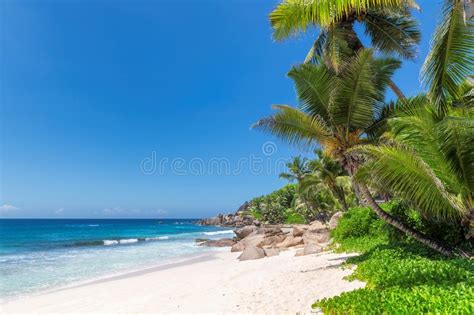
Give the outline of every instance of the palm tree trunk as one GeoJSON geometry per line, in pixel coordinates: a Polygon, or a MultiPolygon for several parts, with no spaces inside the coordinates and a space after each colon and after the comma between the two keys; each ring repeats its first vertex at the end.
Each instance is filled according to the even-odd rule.
{"type": "Polygon", "coordinates": [[[346,211],[348,210],[348,206],[346,201],[345,198],[345,194],[343,188],[339,186],[336,185],[331,187],[332,192],[337,199],[338,199],[342,206],[344,211],[346,211]]]}
{"type": "Polygon", "coordinates": [[[376,202],[373,198],[369,190],[365,184],[359,184],[359,189],[369,205],[379,217],[379,218],[403,232],[409,236],[415,239],[423,244],[440,253],[444,255],[449,257],[453,256],[453,249],[436,241],[421,233],[405,225],[383,210],[376,202]]]}
{"type": "Polygon", "coordinates": [[[388,85],[397,96],[397,98],[401,100],[405,100],[406,98],[404,94],[398,86],[390,79],[388,82],[388,85]]]}

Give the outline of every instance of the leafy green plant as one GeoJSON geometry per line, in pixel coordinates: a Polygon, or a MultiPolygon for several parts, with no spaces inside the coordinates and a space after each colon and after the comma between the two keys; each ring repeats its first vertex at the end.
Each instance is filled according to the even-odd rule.
{"type": "MultiPolygon", "coordinates": [[[[341,219],[333,234],[340,245],[337,250],[343,252],[358,252],[362,255],[348,259],[347,264],[358,266],[353,274],[348,277],[349,281],[356,279],[366,282],[365,288],[345,293],[338,296],[317,301],[313,306],[321,308],[324,313],[333,314],[472,314],[474,310],[474,263],[470,260],[455,258],[447,258],[407,238],[397,230],[370,214],[368,207],[351,208],[341,219]],[[351,224],[359,224],[359,228],[354,228],[351,224]],[[399,235],[394,237],[394,232],[399,235]]],[[[410,211],[403,202],[391,202],[382,205],[386,211],[399,216],[404,215],[410,220],[410,211]]],[[[422,224],[422,222],[415,220],[414,224],[422,224]]]]}
{"type": "Polygon", "coordinates": [[[297,195],[296,190],[296,184],[290,184],[269,194],[252,199],[249,203],[248,212],[257,219],[273,224],[280,223],[284,223],[287,217],[287,211],[292,209],[297,195]]]}
{"type": "Polygon", "coordinates": [[[306,219],[300,214],[296,212],[292,209],[288,209],[286,212],[286,217],[284,223],[287,224],[302,224],[307,223],[306,219]]]}

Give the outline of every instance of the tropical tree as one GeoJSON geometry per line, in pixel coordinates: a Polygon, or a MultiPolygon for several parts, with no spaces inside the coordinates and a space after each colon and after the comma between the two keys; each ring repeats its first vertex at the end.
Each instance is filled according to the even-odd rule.
{"type": "Polygon", "coordinates": [[[288,168],[288,172],[284,172],[280,173],[279,177],[287,180],[290,182],[295,182],[300,183],[306,175],[310,173],[310,171],[308,163],[308,159],[304,158],[303,159],[301,156],[297,156],[292,158],[294,159],[290,162],[286,163],[286,167],[288,168]]]}
{"type": "MultiPolygon", "coordinates": [[[[340,203],[329,188],[323,183],[322,183],[318,177],[314,177],[314,179],[318,183],[312,182],[312,185],[305,186],[299,185],[298,190],[298,197],[296,198],[294,207],[297,213],[303,215],[309,222],[316,220],[328,221],[333,213],[340,210],[343,210],[340,203]]],[[[308,178],[313,177],[310,174],[308,178]]],[[[306,181],[305,177],[302,183],[306,181]]]]}
{"type": "Polygon", "coordinates": [[[438,115],[436,103],[431,102],[428,97],[421,95],[408,100],[397,108],[396,116],[388,120],[389,130],[384,136],[385,141],[377,146],[371,145],[365,145],[355,149],[364,155],[367,159],[357,172],[357,177],[360,182],[364,181],[383,185],[396,195],[410,201],[421,213],[430,218],[446,220],[460,220],[466,227],[466,238],[474,238],[474,107],[462,107],[456,108],[450,105],[442,118],[438,115]]]}
{"type": "MultiPolygon", "coordinates": [[[[307,30],[308,28],[317,27],[320,32],[306,57],[305,62],[324,62],[338,72],[343,65],[343,61],[352,56],[359,50],[364,48],[362,43],[354,28],[356,22],[361,23],[364,27],[366,35],[370,37],[372,46],[379,51],[385,54],[394,55],[406,59],[413,59],[416,55],[416,47],[420,40],[420,33],[417,21],[410,15],[410,8],[419,8],[415,1],[399,0],[381,0],[365,1],[343,0],[284,0],[270,15],[270,21],[274,31],[273,36],[275,40],[280,41],[296,35],[307,30]]],[[[405,97],[401,90],[389,79],[388,84],[400,99],[405,97]]]]}
{"type": "Polygon", "coordinates": [[[310,168],[312,172],[308,175],[304,177],[299,186],[299,190],[303,192],[310,191],[314,188],[320,190],[321,185],[328,189],[339,202],[343,210],[348,210],[348,204],[346,197],[350,191],[350,185],[348,181],[347,173],[342,168],[339,163],[332,158],[324,154],[322,150],[318,149],[315,152],[317,156],[317,159],[310,161],[310,168]]]}
{"type": "Polygon", "coordinates": [[[431,101],[437,109],[438,115],[442,115],[449,111],[449,106],[453,100],[458,100],[462,98],[464,92],[472,88],[464,83],[467,77],[472,75],[474,71],[474,22],[471,15],[474,11],[474,1],[458,0],[445,0],[444,5],[441,22],[438,24],[433,37],[430,51],[424,62],[420,75],[422,81],[427,88],[429,97],[431,101]]]}
{"type": "Polygon", "coordinates": [[[381,219],[428,246],[446,255],[453,253],[450,248],[405,225],[378,206],[365,183],[355,181],[355,174],[359,166],[363,161],[361,155],[351,149],[370,142],[366,135],[378,121],[377,116],[382,112],[381,108],[384,100],[384,93],[391,75],[399,67],[400,62],[392,58],[375,59],[372,50],[359,50],[355,56],[346,61],[343,70],[336,74],[332,69],[323,64],[315,65],[308,64],[293,68],[288,75],[294,80],[300,105],[299,109],[283,105],[274,106],[279,111],[272,116],[258,121],[254,126],[277,136],[295,145],[313,146],[319,144],[327,155],[334,157],[347,172],[353,181],[354,188],[360,192],[375,212],[381,219]]]}

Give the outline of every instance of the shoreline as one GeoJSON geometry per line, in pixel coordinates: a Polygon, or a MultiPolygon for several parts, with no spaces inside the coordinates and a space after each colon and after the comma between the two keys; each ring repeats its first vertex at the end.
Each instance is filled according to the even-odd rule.
{"type": "Polygon", "coordinates": [[[102,275],[75,281],[69,283],[57,285],[35,291],[17,294],[5,297],[0,297],[0,306],[8,303],[53,293],[57,292],[95,284],[98,283],[106,282],[140,275],[156,271],[163,270],[184,265],[191,264],[195,262],[203,261],[213,259],[214,254],[222,252],[223,248],[202,247],[202,252],[191,253],[179,255],[156,263],[142,266],[135,269],[123,270],[119,270],[114,272],[106,273],[102,275]]]}
{"type": "Polygon", "coordinates": [[[361,281],[347,281],[342,278],[351,273],[350,269],[343,269],[339,267],[351,254],[337,254],[329,252],[299,257],[294,257],[296,250],[290,249],[278,256],[249,261],[239,262],[236,257],[241,253],[231,253],[227,251],[208,251],[190,259],[129,272],[124,274],[91,281],[73,286],[2,302],[1,307],[2,313],[31,312],[39,313],[62,312],[88,313],[107,312],[119,313],[130,312],[232,312],[266,313],[281,312],[311,312],[311,304],[318,299],[335,295],[365,286],[361,281]]]}

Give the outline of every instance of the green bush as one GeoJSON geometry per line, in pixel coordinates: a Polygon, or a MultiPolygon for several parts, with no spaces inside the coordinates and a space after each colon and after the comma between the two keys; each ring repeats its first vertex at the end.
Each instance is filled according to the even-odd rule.
{"type": "Polygon", "coordinates": [[[252,199],[249,203],[248,211],[256,218],[265,222],[274,224],[279,223],[283,223],[289,220],[301,220],[300,216],[293,215],[293,206],[296,196],[296,185],[290,184],[267,195],[266,195],[252,199]]]}
{"type": "Polygon", "coordinates": [[[302,224],[306,223],[306,221],[304,217],[300,214],[295,212],[293,209],[289,209],[286,213],[286,217],[284,223],[287,224],[302,224]]]}
{"type": "Polygon", "coordinates": [[[384,223],[379,220],[374,212],[368,207],[354,207],[344,214],[344,215],[340,220],[336,228],[333,232],[334,239],[338,242],[344,240],[348,238],[361,237],[371,235],[375,233],[379,234],[385,227],[384,223]]]}
{"type": "MultiPolygon", "coordinates": [[[[356,279],[366,282],[365,288],[345,293],[335,297],[321,300],[316,302],[312,307],[320,307],[324,313],[337,314],[474,314],[474,261],[463,259],[449,259],[441,256],[416,242],[409,239],[371,214],[368,208],[352,208],[343,217],[333,233],[340,246],[337,250],[347,252],[361,252],[360,256],[350,258],[346,263],[357,265],[356,271],[347,278],[351,280],[356,279]],[[359,226],[350,226],[354,224],[359,226]]],[[[425,223],[422,219],[414,214],[406,206],[391,202],[382,207],[397,217],[405,216],[403,220],[408,224],[423,228],[425,223]]]]}
{"type": "MultiPolygon", "coordinates": [[[[406,202],[396,200],[386,204],[390,213],[399,220],[405,224],[433,238],[449,244],[458,246],[465,243],[463,227],[459,221],[450,221],[440,220],[438,221],[428,217],[423,217],[420,212],[415,210],[406,202]]],[[[400,236],[400,233],[392,233],[392,237],[400,236]]],[[[470,250],[468,246],[466,249],[470,250]]]]}
{"type": "Polygon", "coordinates": [[[418,314],[422,313],[451,314],[473,314],[474,307],[474,263],[464,259],[448,259],[441,257],[427,249],[411,243],[391,243],[372,237],[372,241],[368,241],[368,238],[361,238],[359,244],[355,238],[344,244],[346,249],[360,250],[365,247],[367,251],[360,256],[349,259],[348,264],[357,264],[357,269],[348,279],[358,279],[367,283],[366,288],[342,294],[336,297],[321,300],[315,303],[312,307],[320,307],[324,313],[335,314],[418,314]]]}

